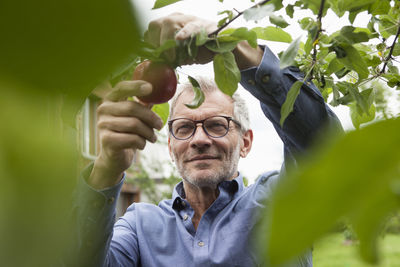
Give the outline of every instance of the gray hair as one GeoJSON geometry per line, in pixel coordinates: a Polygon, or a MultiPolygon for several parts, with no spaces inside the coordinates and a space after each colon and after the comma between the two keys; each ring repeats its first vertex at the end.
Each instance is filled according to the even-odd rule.
{"type": "MultiPolygon", "coordinates": [[[[240,95],[237,90],[232,97],[226,96],[232,99],[233,105],[233,118],[241,124],[241,129],[243,133],[250,129],[250,125],[249,114],[247,106],[245,101],[240,95]]],[[[214,80],[210,78],[200,76],[195,78],[199,82],[200,86],[204,93],[210,93],[219,90],[214,80]]],[[[172,119],[172,116],[178,99],[184,91],[192,90],[192,86],[190,82],[187,82],[182,84],[178,87],[178,91],[173,98],[170,103],[170,111],[168,120],[172,119]]]]}

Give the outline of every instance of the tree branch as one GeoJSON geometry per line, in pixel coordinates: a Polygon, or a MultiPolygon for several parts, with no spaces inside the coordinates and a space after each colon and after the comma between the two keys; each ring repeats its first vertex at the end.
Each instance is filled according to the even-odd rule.
{"type": "Polygon", "coordinates": [[[217,29],[209,34],[208,37],[210,37],[210,38],[217,35],[217,34],[225,28],[235,20],[239,17],[247,10],[259,6],[263,5],[267,3],[272,0],[264,0],[260,2],[247,9],[243,10],[245,11],[238,12],[238,14],[230,20],[229,21],[225,23],[217,29]]]}
{"type": "MultiPolygon", "coordinates": [[[[315,65],[317,60],[317,48],[316,48],[318,37],[319,39],[320,34],[322,31],[322,18],[325,2],[325,0],[321,0],[317,21],[318,28],[315,36],[313,40],[313,56],[312,54],[313,65],[315,65]]],[[[311,75],[310,74],[311,80],[313,77],[313,69],[315,68],[312,68],[311,75]]]]}
{"type": "Polygon", "coordinates": [[[388,55],[384,61],[385,61],[384,65],[380,73],[384,73],[389,60],[391,59],[394,48],[397,40],[400,34],[400,20],[398,23],[398,27],[397,32],[395,36],[394,40],[391,46],[391,48],[388,55]]]}

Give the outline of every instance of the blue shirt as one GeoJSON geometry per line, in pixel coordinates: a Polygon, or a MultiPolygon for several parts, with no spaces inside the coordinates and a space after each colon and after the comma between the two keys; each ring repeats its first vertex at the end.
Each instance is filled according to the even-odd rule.
{"type": "MultiPolygon", "coordinates": [[[[144,203],[133,203],[124,215],[114,224],[116,199],[122,186],[122,182],[114,187],[99,191],[92,189],[81,178],[76,205],[77,230],[76,234],[77,252],[72,256],[76,266],[144,266],[149,267],[174,266],[178,267],[199,266],[265,266],[249,241],[258,215],[263,209],[268,208],[268,199],[279,176],[277,172],[264,173],[252,186],[244,187],[241,174],[232,181],[225,181],[219,184],[220,195],[202,217],[196,231],[191,220],[195,213],[186,200],[182,182],[175,186],[172,199],[161,201],[158,206],[144,203]]],[[[303,76],[296,68],[290,67],[280,71],[279,61],[266,46],[260,66],[243,71],[241,84],[259,100],[263,112],[273,124],[284,144],[285,154],[285,162],[295,163],[296,155],[307,148],[318,131],[326,125],[341,128],[337,118],[325,103],[317,88],[313,84],[303,85],[302,90],[295,104],[294,111],[287,119],[282,129],[279,125],[280,108],[291,85],[297,80],[302,80],[303,76]]],[[[293,261],[290,266],[312,266],[311,252],[309,251],[293,261]]],[[[83,172],[84,177],[90,175],[90,168],[83,172]]]]}

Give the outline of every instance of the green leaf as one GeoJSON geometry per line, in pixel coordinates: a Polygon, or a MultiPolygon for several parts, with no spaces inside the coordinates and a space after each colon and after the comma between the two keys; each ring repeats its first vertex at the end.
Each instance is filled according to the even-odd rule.
{"type": "Polygon", "coordinates": [[[338,139],[336,134],[329,135],[324,133],[324,143],[318,143],[314,150],[307,152],[308,158],[300,162],[296,171],[289,171],[286,177],[282,177],[276,188],[274,195],[269,201],[258,232],[258,236],[264,244],[262,254],[267,255],[266,261],[272,265],[282,263],[300,254],[306,249],[311,247],[313,242],[329,231],[344,217],[348,219],[353,226],[360,241],[360,249],[362,257],[372,263],[376,262],[375,242],[381,225],[386,220],[386,216],[391,212],[399,208],[398,195],[398,190],[394,185],[400,183],[400,174],[399,170],[400,162],[400,139],[398,135],[400,131],[400,119],[379,122],[365,127],[360,130],[351,132],[338,139]],[[296,236],[296,242],[292,241],[296,236]]]}
{"type": "Polygon", "coordinates": [[[340,70],[344,67],[342,63],[335,57],[336,58],[332,59],[328,66],[327,70],[327,74],[330,75],[333,73],[334,73],[340,70]]]}
{"type": "Polygon", "coordinates": [[[203,27],[198,34],[197,32],[195,39],[196,39],[196,46],[201,46],[205,44],[208,40],[208,35],[205,29],[203,27]]]}
{"type": "Polygon", "coordinates": [[[219,54],[214,56],[213,65],[214,65],[215,81],[221,91],[230,96],[237,90],[238,84],[240,82],[241,78],[240,72],[237,66],[234,56],[232,52],[227,52],[219,54]]]}
{"type": "Polygon", "coordinates": [[[356,28],[352,26],[344,26],[340,31],[341,35],[338,36],[339,42],[346,42],[350,44],[365,42],[369,41],[369,36],[367,32],[368,31],[369,33],[369,29],[356,28]]]}
{"type": "Polygon", "coordinates": [[[205,44],[206,48],[214,52],[218,53],[222,53],[229,52],[235,49],[239,41],[221,42],[220,42],[213,40],[211,41],[209,41],[205,44]]]}
{"type": "Polygon", "coordinates": [[[395,45],[395,47],[394,47],[392,55],[395,56],[400,56],[400,44],[398,41],[395,45]]]}
{"type": "Polygon", "coordinates": [[[300,36],[292,42],[289,46],[286,51],[285,50],[280,58],[280,68],[282,69],[292,65],[295,62],[295,58],[298,52],[299,48],[300,40],[301,40],[301,36],[300,36]]]}
{"type": "Polygon", "coordinates": [[[231,28],[223,31],[219,34],[217,39],[219,43],[227,42],[238,41],[246,40],[253,48],[257,47],[257,35],[255,31],[249,30],[245,27],[241,27],[236,29],[231,28]]]}
{"type": "Polygon", "coordinates": [[[352,103],[350,106],[350,116],[353,124],[356,129],[359,129],[361,124],[366,123],[371,121],[375,118],[375,114],[376,110],[375,105],[371,105],[367,113],[364,112],[360,114],[359,109],[358,111],[357,105],[356,103],[352,103]]]}
{"type": "Polygon", "coordinates": [[[292,36],[280,28],[269,26],[264,28],[260,27],[256,27],[252,29],[252,31],[256,32],[258,40],[259,39],[270,41],[283,42],[289,43],[292,42],[292,36]]]}
{"type": "Polygon", "coordinates": [[[283,28],[287,27],[289,25],[283,17],[279,15],[279,16],[274,15],[270,15],[269,18],[270,22],[275,25],[280,27],[283,28]]]}
{"type": "Polygon", "coordinates": [[[246,40],[253,48],[257,47],[257,33],[244,27],[242,27],[234,30],[230,35],[230,37],[237,41],[246,40]]]}
{"type": "Polygon", "coordinates": [[[29,88],[44,92],[61,92],[66,95],[66,101],[73,101],[77,110],[96,85],[107,79],[129,63],[128,59],[133,57],[138,50],[140,37],[139,22],[135,10],[129,1],[123,2],[100,0],[96,3],[92,2],[73,0],[69,1],[63,0],[58,1],[57,8],[54,1],[45,0],[40,3],[27,2],[22,5],[12,1],[3,2],[0,13],[0,25],[8,25],[1,30],[2,40],[9,40],[0,43],[0,51],[1,55],[0,66],[1,79],[5,79],[22,84],[29,88]]]}
{"type": "Polygon", "coordinates": [[[377,15],[388,14],[389,11],[391,6],[390,5],[390,1],[386,0],[379,0],[381,1],[376,1],[371,5],[369,6],[368,13],[369,13],[375,16],[377,15]]]}
{"type": "Polygon", "coordinates": [[[351,11],[349,12],[357,11],[363,8],[367,7],[371,4],[372,4],[377,0],[354,0],[350,1],[346,0],[338,0],[338,6],[340,10],[345,11],[351,11]]]}
{"type": "Polygon", "coordinates": [[[253,8],[246,9],[243,14],[243,18],[248,21],[250,20],[254,20],[257,21],[263,19],[264,17],[272,15],[275,9],[273,5],[267,4],[266,5],[253,7],[253,8]]]}
{"type": "Polygon", "coordinates": [[[155,48],[154,54],[155,52],[155,57],[159,58],[161,54],[165,51],[169,49],[177,47],[178,45],[176,41],[177,40],[171,39],[170,40],[166,40],[163,44],[156,49],[155,48]]]}
{"type": "Polygon", "coordinates": [[[286,14],[291,18],[293,18],[294,10],[294,5],[288,4],[285,9],[286,10],[286,14]]]}
{"type": "Polygon", "coordinates": [[[181,0],[156,0],[152,9],[154,10],[155,9],[161,8],[165,6],[170,5],[179,1],[183,1],[181,0]]]}
{"type": "Polygon", "coordinates": [[[159,115],[162,120],[163,124],[164,125],[165,125],[168,119],[169,113],[169,103],[167,102],[161,104],[157,104],[152,107],[152,111],[159,115]]]}
{"type": "Polygon", "coordinates": [[[300,92],[303,82],[301,81],[296,81],[291,87],[281,108],[281,113],[280,124],[282,128],[283,126],[283,125],[286,119],[292,111],[296,99],[300,92]]]}
{"type": "Polygon", "coordinates": [[[340,47],[346,52],[346,56],[341,58],[338,57],[338,60],[347,68],[353,70],[357,72],[359,77],[359,81],[364,79],[367,78],[369,74],[368,67],[364,60],[360,55],[358,51],[353,46],[346,44],[342,44],[340,47]]]}
{"type": "Polygon", "coordinates": [[[190,76],[187,77],[192,85],[192,86],[194,94],[194,97],[191,103],[189,104],[185,104],[188,108],[195,109],[197,108],[204,102],[205,98],[204,94],[197,80],[194,78],[190,76]]]}

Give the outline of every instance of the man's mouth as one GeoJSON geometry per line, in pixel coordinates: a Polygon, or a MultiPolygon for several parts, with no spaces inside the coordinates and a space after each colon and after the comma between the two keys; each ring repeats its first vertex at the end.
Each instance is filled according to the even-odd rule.
{"type": "Polygon", "coordinates": [[[186,161],[188,162],[197,161],[208,160],[212,160],[219,159],[219,157],[218,156],[208,155],[199,155],[192,157],[188,160],[186,161]]]}

